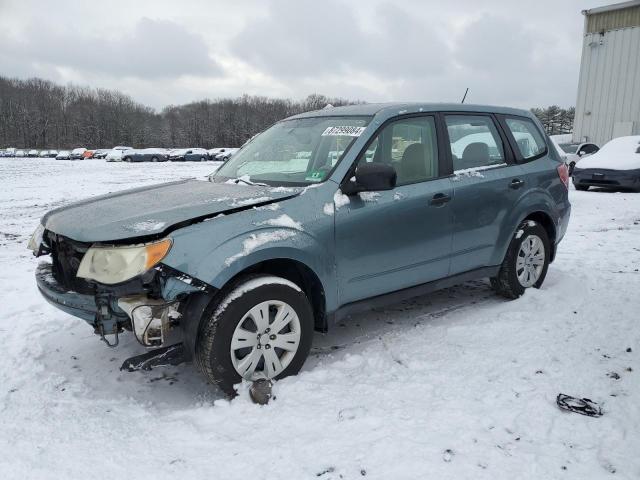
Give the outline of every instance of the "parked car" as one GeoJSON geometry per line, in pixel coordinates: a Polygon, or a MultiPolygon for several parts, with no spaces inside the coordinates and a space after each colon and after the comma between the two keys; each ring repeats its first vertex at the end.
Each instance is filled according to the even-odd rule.
{"type": "Polygon", "coordinates": [[[16,153],[17,152],[16,148],[11,147],[4,149],[4,157],[13,157],[17,156],[16,153]]]}
{"type": "Polygon", "coordinates": [[[133,150],[133,147],[127,146],[116,146],[111,149],[112,150],[121,150],[119,151],[133,150]]]}
{"type": "Polygon", "coordinates": [[[92,150],[87,149],[83,154],[83,159],[92,159],[93,157],[94,151],[92,150]]]}
{"type": "Polygon", "coordinates": [[[127,162],[163,162],[168,160],[168,154],[167,150],[159,148],[147,148],[145,149],[136,149],[125,151],[123,155],[123,160],[127,162]]]}
{"type": "Polygon", "coordinates": [[[47,150],[41,150],[38,155],[38,157],[42,158],[46,158],[49,157],[49,151],[47,150]]]}
{"type": "Polygon", "coordinates": [[[55,160],[69,160],[71,155],[71,152],[67,150],[62,150],[60,151],[59,151],[55,158],[57,159],[55,160]]]}
{"type": "Polygon", "coordinates": [[[168,159],[172,161],[205,161],[209,158],[207,150],[200,148],[191,148],[189,149],[174,149],[169,152],[168,159]]]}
{"type": "Polygon", "coordinates": [[[32,149],[28,151],[28,155],[26,156],[34,158],[37,157],[38,157],[39,151],[35,149],[32,149]]]}
{"type": "Polygon", "coordinates": [[[84,159],[84,155],[87,150],[86,148],[77,148],[72,150],[70,156],[70,160],[80,160],[84,159]]]}
{"type": "Polygon", "coordinates": [[[36,280],[43,297],[59,308],[86,320],[104,340],[116,345],[119,333],[129,329],[141,344],[158,349],[124,363],[125,370],[191,359],[206,377],[231,395],[240,379],[278,379],[298,372],[310,350],[314,330],[324,330],[355,312],[412,297],[470,280],[489,276],[493,289],[507,298],[518,298],[530,287],[540,288],[567,227],[570,211],[567,168],[546,139],[540,122],[527,110],[454,104],[363,104],[305,113],[280,121],[252,141],[206,180],[195,179],[144,187],[86,200],[46,213],[28,245],[37,254],[52,257],[37,268],[36,280]],[[470,142],[458,156],[452,154],[453,141],[475,133],[486,133],[484,140],[470,142]],[[532,143],[524,153],[513,132],[526,133],[532,143]],[[332,167],[328,152],[344,152],[332,167]]]}
{"type": "Polygon", "coordinates": [[[23,157],[27,156],[26,152],[23,150],[17,150],[15,153],[15,157],[23,157]]]}
{"type": "Polygon", "coordinates": [[[212,148],[207,151],[208,155],[210,160],[215,160],[215,157],[220,153],[221,153],[222,148],[212,148]]]}
{"type": "Polygon", "coordinates": [[[215,156],[215,160],[226,162],[228,160],[240,149],[237,148],[225,148],[215,156]]]}
{"type": "Polygon", "coordinates": [[[582,143],[576,143],[571,140],[571,135],[553,135],[551,138],[558,151],[560,156],[569,167],[569,172],[571,174],[577,163],[582,158],[596,153],[600,148],[597,144],[588,142],[582,143]]]}
{"type": "Polygon", "coordinates": [[[614,139],[605,144],[598,152],[582,160],[576,166],[573,172],[573,182],[576,189],[585,191],[592,187],[599,187],[616,190],[620,189],[640,191],[640,136],[626,136],[614,139]]]}
{"type": "Polygon", "coordinates": [[[48,152],[48,156],[51,158],[55,158],[57,156],[58,152],[57,150],[49,150],[48,152]]]}
{"type": "Polygon", "coordinates": [[[120,162],[123,160],[123,156],[124,150],[116,149],[112,149],[105,157],[107,162],[120,162]]]}
{"type": "Polygon", "coordinates": [[[93,156],[92,158],[97,159],[105,159],[107,155],[111,150],[109,149],[98,149],[94,151],[93,156]]]}

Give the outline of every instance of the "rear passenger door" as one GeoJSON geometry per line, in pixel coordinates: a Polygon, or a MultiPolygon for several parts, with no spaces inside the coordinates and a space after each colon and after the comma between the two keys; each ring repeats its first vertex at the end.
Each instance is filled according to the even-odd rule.
{"type": "Polygon", "coordinates": [[[452,179],[454,199],[451,203],[454,220],[451,267],[451,275],[469,271],[488,266],[501,264],[501,249],[497,247],[506,217],[517,201],[524,183],[522,168],[514,162],[514,157],[507,139],[493,115],[478,113],[451,113],[443,115],[454,172],[452,179]]]}

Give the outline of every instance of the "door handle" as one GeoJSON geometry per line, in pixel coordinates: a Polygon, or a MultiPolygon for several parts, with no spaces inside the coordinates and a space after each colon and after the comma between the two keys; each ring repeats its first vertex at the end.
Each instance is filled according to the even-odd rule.
{"type": "Polygon", "coordinates": [[[513,189],[517,189],[521,188],[524,184],[524,181],[519,179],[513,179],[509,185],[510,188],[513,189]]]}
{"type": "Polygon", "coordinates": [[[443,193],[436,193],[432,198],[429,203],[429,205],[438,207],[443,205],[450,201],[451,199],[452,198],[448,195],[443,193]]]}

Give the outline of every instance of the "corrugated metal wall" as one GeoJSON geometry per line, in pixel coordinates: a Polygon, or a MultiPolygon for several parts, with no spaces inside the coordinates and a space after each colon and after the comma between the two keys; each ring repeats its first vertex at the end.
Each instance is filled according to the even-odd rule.
{"type": "MultiPolygon", "coordinates": [[[[584,38],[574,129],[574,141],[581,141],[585,138],[602,145],[612,138],[615,130],[618,135],[622,132],[640,135],[640,27],[635,27],[609,31],[603,34],[597,33],[587,33],[584,38]]],[[[586,26],[590,22],[587,17],[586,26]]]]}
{"type": "Polygon", "coordinates": [[[591,14],[587,15],[586,22],[586,33],[599,33],[602,31],[606,31],[637,26],[640,26],[640,5],[634,7],[626,8],[599,13],[591,14]]]}

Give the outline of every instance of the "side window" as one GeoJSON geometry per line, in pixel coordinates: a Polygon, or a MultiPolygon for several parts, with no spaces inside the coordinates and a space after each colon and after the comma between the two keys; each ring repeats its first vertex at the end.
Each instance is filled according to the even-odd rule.
{"type": "Polygon", "coordinates": [[[535,157],[545,152],[546,148],[546,144],[542,136],[532,120],[524,119],[506,118],[506,123],[513,136],[516,141],[520,153],[525,160],[535,157]]]}
{"type": "Polygon", "coordinates": [[[385,163],[394,167],[397,173],[397,186],[425,181],[438,177],[438,155],[435,122],[433,117],[428,116],[403,119],[388,124],[369,145],[359,158],[358,162],[372,162],[385,163]]]}
{"type": "Polygon", "coordinates": [[[498,165],[505,163],[504,149],[497,129],[492,119],[488,116],[458,115],[447,115],[445,119],[450,143],[454,172],[467,169],[487,166],[498,165]]]}

